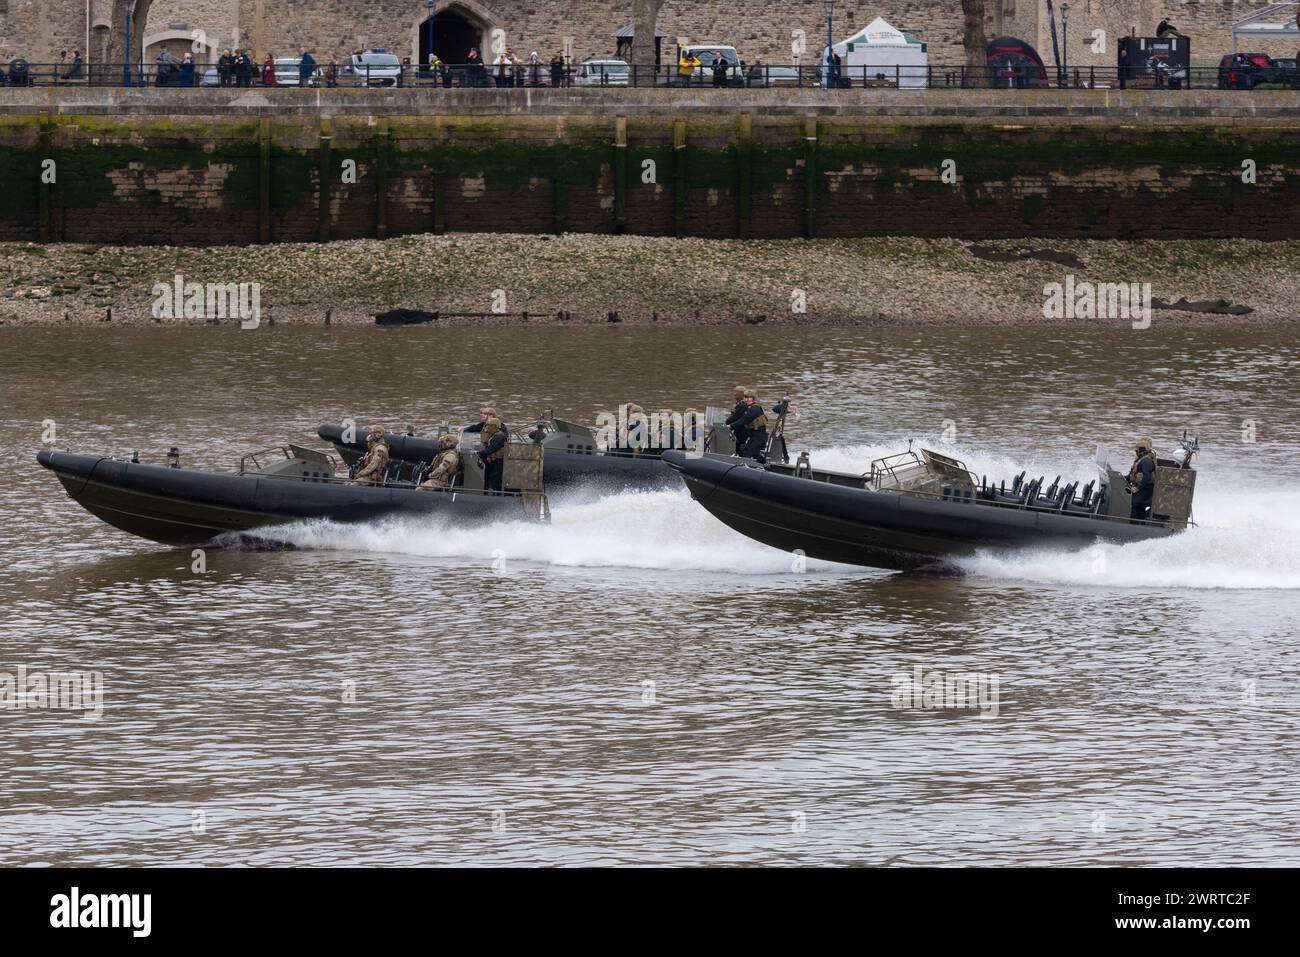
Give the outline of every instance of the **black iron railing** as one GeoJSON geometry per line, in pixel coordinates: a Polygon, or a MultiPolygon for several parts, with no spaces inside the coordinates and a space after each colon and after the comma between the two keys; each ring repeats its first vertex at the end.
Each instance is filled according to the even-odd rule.
{"type": "Polygon", "coordinates": [[[432,66],[326,63],[304,72],[294,64],[224,70],[215,66],[156,63],[127,67],[121,64],[37,64],[15,61],[0,64],[0,86],[123,86],[186,89],[236,88],[287,89],[332,89],[373,87],[518,89],[533,88],[660,88],[675,90],[812,88],[832,92],[856,89],[1070,89],[1300,89],[1300,69],[1277,68],[1197,67],[1146,74],[1111,66],[1071,66],[1067,68],[1003,65],[973,68],[963,64],[887,65],[845,65],[830,69],[820,64],[727,63],[724,68],[707,65],[641,67],[615,62],[539,64],[461,63],[432,66]]]}

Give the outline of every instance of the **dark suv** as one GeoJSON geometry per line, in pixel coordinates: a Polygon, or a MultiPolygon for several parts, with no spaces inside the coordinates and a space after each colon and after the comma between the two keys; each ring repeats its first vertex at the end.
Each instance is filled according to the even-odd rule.
{"type": "Polygon", "coordinates": [[[1273,60],[1264,54],[1252,53],[1227,54],[1220,60],[1218,76],[1218,88],[1223,89],[1251,89],[1260,84],[1277,82],[1277,70],[1273,60]]]}
{"type": "Polygon", "coordinates": [[[1294,89],[1300,89],[1300,65],[1296,59],[1290,58],[1274,58],[1276,82],[1285,84],[1294,89]]]}

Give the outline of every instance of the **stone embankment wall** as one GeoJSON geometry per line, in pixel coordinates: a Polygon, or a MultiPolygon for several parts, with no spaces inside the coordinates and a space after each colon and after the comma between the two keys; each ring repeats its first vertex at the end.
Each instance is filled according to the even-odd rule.
{"type": "Polygon", "coordinates": [[[324,91],[150,90],[0,90],[0,233],[11,239],[126,244],[237,244],[388,236],[443,231],[578,232],[720,237],[875,236],[1166,238],[1207,237],[1296,238],[1300,232],[1300,93],[1191,91],[853,91],[828,96],[824,91],[324,91]]]}

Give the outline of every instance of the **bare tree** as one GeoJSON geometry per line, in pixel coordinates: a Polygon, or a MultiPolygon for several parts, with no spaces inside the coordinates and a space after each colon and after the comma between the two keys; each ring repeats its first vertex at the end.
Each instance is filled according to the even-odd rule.
{"type": "MultiPolygon", "coordinates": [[[[964,16],[963,44],[965,53],[966,71],[966,82],[968,86],[983,86],[987,62],[987,40],[985,34],[985,0],[960,0],[964,16]]],[[[1002,0],[992,0],[1000,4],[1002,0]]]]}
{"type": "Polygon", "coordinates": [[[655,40],[657,32],[657,18],[665,0],[632,0],[632,16],[634,36],[631,49],[632,81],[633,85],[653,85],[655,73],[655,40]]]}

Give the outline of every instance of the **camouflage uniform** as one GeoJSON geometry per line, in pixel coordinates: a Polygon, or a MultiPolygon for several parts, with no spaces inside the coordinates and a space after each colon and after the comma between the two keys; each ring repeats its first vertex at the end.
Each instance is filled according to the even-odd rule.
{"type": "Polygon", "coordinates": [[[644,450],[649,444],[648,430],[649,423],[642,406],[635,403],[626,403],[626,412],[627,449],[635,455],[644,450]]]}
{"type": "Polygon", "coordinates": [[[367,440],[368,451],[353,479],[353,484],[381,484],[389,463],[389,450],[383,426],[377,425],[370,428],[367,440]]]}
{"type": "Polygon", "coordinates": [[[420,485],[421,489],[448,489],[461,469],[460,457],[457,449],[458,441],[455,435],[448,434],[441,437],[439,444],[439,453],[434,459],[427,479],[420,485]]]}

